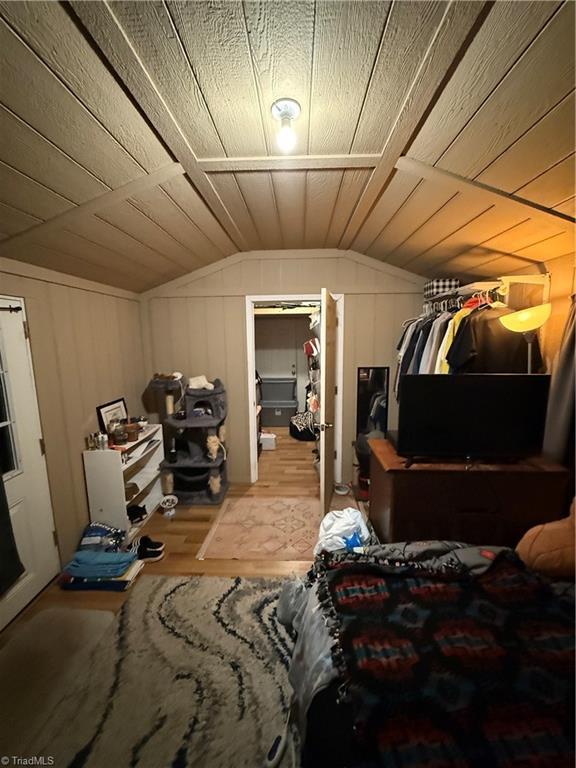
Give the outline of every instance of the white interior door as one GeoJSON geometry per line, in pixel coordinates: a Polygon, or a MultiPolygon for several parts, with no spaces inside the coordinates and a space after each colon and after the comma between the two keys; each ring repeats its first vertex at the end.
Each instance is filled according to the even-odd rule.
{"type": "Polygon", "coordinates": [[[23,300],[0,298],[0,467],[5,487],[13,530],[19,555],[25,570],[18,580],[0,599],[0,629],[16,616],[59,571],[59,558],[54,536],[54,525],[45,460],[41,443],[41,428],[29,344],[25,334],[25,317],[23,300]],[[7,311],[18,306],[21,311],[7,311]]]}
{"type": "Polygon", "coordinates": [[[336,301],[326,288],[321,290],[321,316],[320,355],[321,383],[320,414],[320,492],[321,506],[325,515],[329,510],[334,484],[335,450],[335,404],[337,333],[337,314],[336,301]]]}

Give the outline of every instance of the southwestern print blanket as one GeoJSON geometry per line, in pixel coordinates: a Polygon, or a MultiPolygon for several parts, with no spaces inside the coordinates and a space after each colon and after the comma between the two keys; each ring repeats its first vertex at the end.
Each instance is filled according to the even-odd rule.
{"type": "Polygon", "coordinates": [[[477,555],[493,561],[488,569],[470,569],[452,552],[452,560],[444,558],[441,567],[427,569],[421,558],[398,557],[328,556],[316,569],[319,597],[333,639],[332,659],[342,678],[341,696],[352,708],[354,723],[354,766],[365,768],[443,768],[558,768],[573,766],[573,661],[574,657],[573,602],[555,596],[547,582],[529,570],[508,550],[495,552],[488,549],[477,555]]]}

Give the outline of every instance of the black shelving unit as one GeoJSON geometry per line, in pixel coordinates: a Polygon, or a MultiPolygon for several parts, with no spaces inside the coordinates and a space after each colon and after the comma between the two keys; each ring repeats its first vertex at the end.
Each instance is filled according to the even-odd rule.
{"type": "Polygon", "coordinates": [[[161,462],[160,469],[163,473],[173,473],[173,491],[182,505],[201,505],[220,504],[226,495],[228,488],[226,453],[224,427],[227,414],[227,401],[225,389],[221,381],[216,378],[213,390],[202,389],[196,390],[188,388],[185,392],[183,400],[184,407],[179,411],[166,417],[163,422],[166,441],[170,447],[174,444],[176,453],[172,455],[169,450],[166,459],[161,462]],[[217,437],[220,443],[215,457],[210,455],[208,444],[210,437],[217,437]]]}

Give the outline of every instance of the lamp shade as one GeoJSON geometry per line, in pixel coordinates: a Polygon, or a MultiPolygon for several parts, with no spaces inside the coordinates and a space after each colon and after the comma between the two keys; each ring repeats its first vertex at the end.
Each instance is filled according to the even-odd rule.
{"type": "Polygon", "coordinates": [[[551,303],[546,303],[517,311],[500,317],[499,320],[504,327],[513,332],[522,333],[533,331],[543,326],[550,316],[551,312],[551,303]]]}

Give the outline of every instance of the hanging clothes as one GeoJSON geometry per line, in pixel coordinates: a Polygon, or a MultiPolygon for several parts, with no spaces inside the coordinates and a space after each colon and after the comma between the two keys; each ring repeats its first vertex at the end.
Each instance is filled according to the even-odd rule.
{"type": "MultiPolygon", "coordinates": [[[[528,346],[522,334],[509,331],[499,322],[499,318],[514,311],[499,302],[489,305],[484,305],[470,312],[468,316],[462,319],[460,326],[446,356],[451,373],[527,373],[528,346]]],[[[542,360],[537,338],[533,346],[533,369],[536,373],[542,369],[542,360]]]]}
{"type": "Polygon", "coordinates": [[[405,327],[397,346],[398,354],[398,361],[394,384],[394,392],[397,400],[398,398],[398,391],[400,376],[405,373],[411,359],[417,339],[415,337],[423,319],[422,316],[411,320],[405,327]],[[414,345],[411,344],[414,337],[414,345]]]}
{"type": "Polygon", "coordinates": [[[435,315],[434,315],[424,319],[419,330],[418,337],[415,346],[414,351],[408,373],[414,374],[418,373],[420,364],[423,354],[433,323],[435,319],[435,315]]]}
{"type": "Polygon", "coordinates": [[[472,312],[472,308],[468,307],[464,307],[457,311],[449,322],[439,348],[434,369],[434,373],[439,374],[448,374],[450,371],[450,367],[446,357],[456,335],[461,322],[466,317],[472,312]]]}
{"type": "Polygon", "coordinates": [[[447,327],[453,316],[451,312],[446,311],[442,313],[434,319],[430,333],[423,352],[418,371],[419,374],[433,374],[435,370],[436,361],[441,343],[444,337],[447,327]]]}

